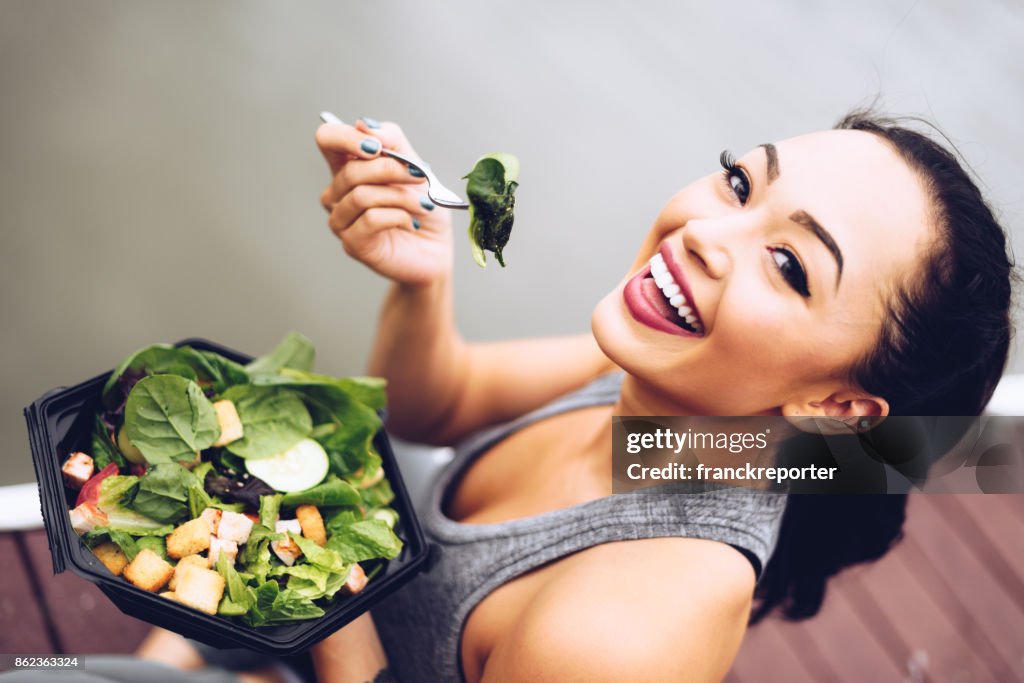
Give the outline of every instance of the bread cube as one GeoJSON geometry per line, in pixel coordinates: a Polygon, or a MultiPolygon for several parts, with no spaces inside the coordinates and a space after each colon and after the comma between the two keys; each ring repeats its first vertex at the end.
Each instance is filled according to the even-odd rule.
{"type": "Polygon", "coordinates": [[[174,574],[168,584],[169,591],[175,591],[177,579],[183,567],[191,565],[204,568],[209,568],[209,559],[200,555],[190,555],[180,559],[176,566],[174,574]]]}
{"type": "Polygon", "coordinates": [[[93,553],[109,571],[116,576],[120,576],[123,572],[128,563],[127,557],[118,545],[109,541],[100,544],[91,549],[93,553]]]}
{"type": "Polygon", "coordinates": [[[177,597],[175,592],[171,591],[163,591],[165,592],[159,593],[160,597],[164,597],[173,601],[177,601],[177,597]]]}
{"type": "Polygon", "coordinates": [[[239,545],[245,543],[248,539],[254,522],[243,514],[229,511],[224,511],[220,519],[218,530],[216,534],[221,540],[233,541],[239,545]]]}
{"type": "Polygon", "coordinates": [[[157,592],[167,584],[174,573],[174,567],[164,560],[149,548],[141,550],[133,561],[124,569],[123,575],[130,582],[138,587],[151,592],[157,592]]]}
{"type": "Polygon", "coordinates": [[[360,565],[356,562],[352,567],[342,588],[349,594],[355,594],[361,591],[368,583],[368,578],[360,565]]]}
{"type": "Polygon", "coordinates": [[[80,489],[88,479],[92,477],[95,468],[93,458],[83,452],[73,452],[62,467],[62,474],[65,484],[69,487],[75,489],[80,489]]]}
{"type": "Polygon", "coordinates": [[[301,535],[302,529],[298,520],[278,520],[275,526],[275,532],[285,534],[283,540],[276,540],[271,542],[271,549],[283,563],[290,567],[294,563],[302,553],[297,544],[287,534],[291,532],[301,535]]]}
{"type": "Polygon", "coordinates": [[[226,445],[243,437],[243,427],[236,408],[233,402],[229,400],[223,400],[212,403],[220,429],[220,435],[213,445],[218,447],[226,445]]]}
{"type": "Polygon", "coordinates": [[[167,537],[166,542],[168,556],[175,559],[179,559],[189,555],[197,554],[208,549],[210,545],[210,532],[208,522],[200,517],[183,524],[178,527],[167,537]]]}
{"type": "Polygon", "coordinates": [[[190,564],[182,568],[181,574],[177,578],[175,593],[176,601],[215,616],[219,604],[224,592],[225,581],[219,572],[190,564]]]}
{"type": "Polygon", "coordinates": [[[210,566],[216,568],[217,563],[221,554],[223,554],[227,557],[230,564],[234,565],[238,550],[238,544],[230,540],[226,540],[216,537],[210,537],[209,560],[210,566]]]}
{"type": "Polygon", "coordinates": [[[300,524],[302,535],[321,546],[325,546],[327,541],[327,537],[323,519],[318,509],[315,505],[307,504],[296,507],[296,517],[300,524]]]}
{"type": "Polygon", "coordinates": [[[105,526],[108,522],[108,516],[92,502],[84,502],[69,512],[71,523],[74,530],[77,534],[82,535],[100,526],[105,526]]]}
{"type": "Polygon", "coordinates": [[[204,509],[199,518],[205,520],[209,526],[210,530],[210,534],[217,535],[219,524],[223,512],[219,509],[209,507],[204,509]]]}

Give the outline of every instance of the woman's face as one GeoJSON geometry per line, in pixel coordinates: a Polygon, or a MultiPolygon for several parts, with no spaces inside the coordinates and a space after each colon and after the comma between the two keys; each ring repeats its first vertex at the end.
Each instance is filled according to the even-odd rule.
{"type": "Polygon", "coordinates": [[[727,168],[695,182],[677,193],[660,212],[628,276],[596,307],[592,321],[595,337],[606,354],[660,399],[659,408],[686,414],[750,415],[779,413],[814,414],[812,408],[833,401],[855,401],[859,396],[846,380],[849,367],[872,348],[883,322],[885,306],[898,282],[912,275],[935,237],[929,225],[926,195],[916,175],[884,141],[869,133],[858,131],[824,131],[753,149],[727,168]],[[657,254],[665,265],[652,265],[649,260],[657,254]]]}

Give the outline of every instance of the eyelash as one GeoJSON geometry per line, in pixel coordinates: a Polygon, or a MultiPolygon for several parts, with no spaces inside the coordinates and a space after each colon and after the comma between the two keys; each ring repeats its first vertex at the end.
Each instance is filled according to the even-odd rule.
{"type": "MultiPolygon", "coordinates": [[[[796,254],[788,248],[780,247],[768,247],[773,262],[780,275],[794,291],[804,298],[811,297],[808,286],[806,272],[796,254]],[[783,266],[775,256],[779,254],[784,254],[788,259],[791,265],[783,266]]],[[[748,174],[742,167],[738,165],[733,155],[728,149],[720,154],[720,163],[723,169],[722,178],[726,188],[739,202],[744,207],[749,200],[751,192],[751,184],[748,174]],[[738,179],[741,183],[741,191],[737,190],[733,183],[734,179],[738,179]]]]}

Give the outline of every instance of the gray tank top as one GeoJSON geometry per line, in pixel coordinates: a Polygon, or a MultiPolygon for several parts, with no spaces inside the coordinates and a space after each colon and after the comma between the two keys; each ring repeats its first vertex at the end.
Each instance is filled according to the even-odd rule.
{"type": "Polygon", "coordinates": [[[434,545],[426,571],[373,609],[373,615],[387,653],[391,671],[402,683],[462,681],[460,650],[461,633],[468,615],[481,600],[501,585],[543,564],[602,543],[658,537],[686,537],[717,540],[735,547],[751,561],[758,576],[773,550],[786,500],[784,495],[728,487],[700,494],[617,494],[532,517],[494,524],[463,524],[449,519],[442,511],[453,486],[478,456],[515,431],[548,417],[581,408],[615,403],[624,374],[614,372],[511,422],[474,435],[458,446],[453,461],[439,474],[425,510],[418,511],[427,542],[434,545]]]}

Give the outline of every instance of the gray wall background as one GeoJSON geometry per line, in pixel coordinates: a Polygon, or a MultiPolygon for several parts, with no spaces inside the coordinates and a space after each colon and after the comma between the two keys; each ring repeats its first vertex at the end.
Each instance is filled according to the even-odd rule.
{"type": "Polygon", "coordinates": [[[33,480],[21,408],[50,387],[75,383],[113,366],[124,354],[149,343],[200,335],[255,354],[267,350],[289,329],[301,330],[318,344],[320,370],[340,374],[362,372],[385,283],[347,258],[327,226],[317,198],[328,177],[312,141],[318,111],[326,108],[351,121],[364,114],[400,122],[419,151],[453,187],[482,152],[514,151],[523,163],[516,229],[506,252],[509,268],[476,269],[464,239],[465,215],[456,216],[457,316],[465,336],[475,340],[588,330],[590,309],[624,272],[651,220],[672,192],[716,166],[718,153],[829,126],[845,110],[882,92],[887,110],[926,115],[950,135],[981,177],[1023,254],[1024,66],[1017,41],[1024,32],[1024,10],[1016,1],[868,1],[855,3],[483,2],[69,2],[0,1],[0,374],[0,432],[6,442],[0,484],[33,480]]]}

